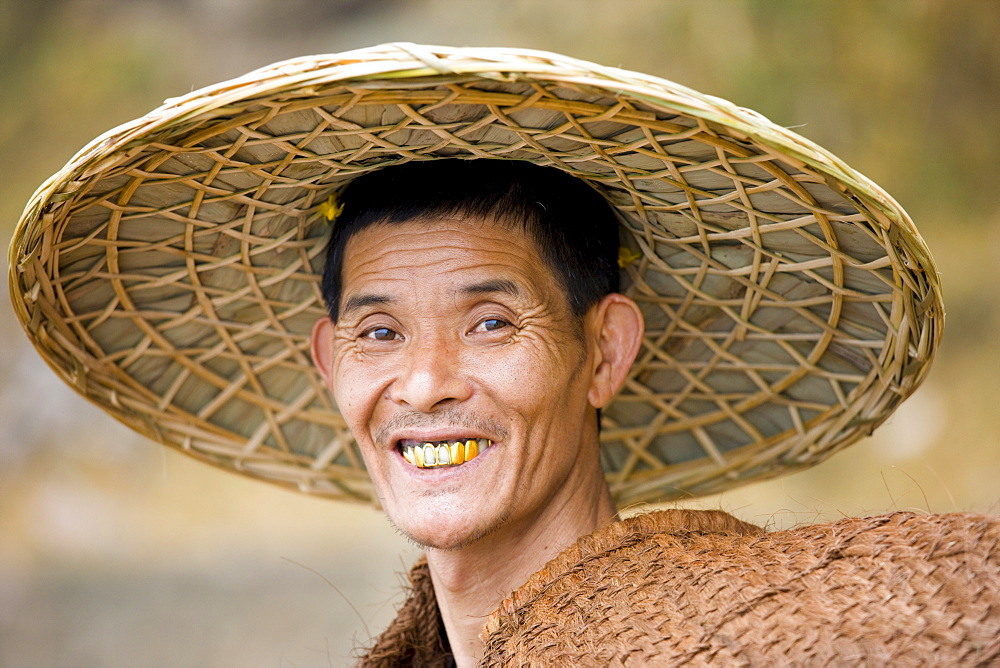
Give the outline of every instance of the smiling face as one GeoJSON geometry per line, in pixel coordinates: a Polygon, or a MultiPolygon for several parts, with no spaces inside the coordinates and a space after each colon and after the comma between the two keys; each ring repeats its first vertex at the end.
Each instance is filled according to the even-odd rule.
{"type": "Polygon", "coordinates": [[[385,511],[400,531],[423,545],[445,549],[465,546],[500,530],[518,530],[550,513],[574,513],[608,492],[599,463],[595,409],[611,397],[599,381],[602,308],[596,307],[580,321],[572,315],[564,292],[524,232],[489,223],[454,218],[371,226],[349,239],[342,271],[342,292],[337,324],[325,319],[316,325],[313,343],[316,361],[359,445],[385,511]]]}

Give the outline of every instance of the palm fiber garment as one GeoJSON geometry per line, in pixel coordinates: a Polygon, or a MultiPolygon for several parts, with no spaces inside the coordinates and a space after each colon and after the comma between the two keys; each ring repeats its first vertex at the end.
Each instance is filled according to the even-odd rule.
{"type": "MultiPolygon", "coordinates": [[[[647,514],[617,522],[580,539],[517,589],[489,618],[482,633],[487,647],[481,666],[564,665],[584,666],[655,665],[980,665],[1000,665],[1000,517],[966,514],[925,515],[903,512],[869,518],[844,520],[770,533],[718,511],[671,510],[647,514]]],[[[411,571],[411,592],[396,618],[361,661],[361,666],[442,666],[452,664],[426,564],[422,559],[411,571]]]]}

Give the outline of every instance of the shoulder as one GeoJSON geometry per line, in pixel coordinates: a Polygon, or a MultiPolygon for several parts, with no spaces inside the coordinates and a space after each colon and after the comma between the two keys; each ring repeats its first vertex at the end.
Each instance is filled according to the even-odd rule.
{"type": "Polygon", "coordinates": [[[489,657],[511,660],[536,652],[558,661],[596,652],[601,663],[659,661],[779,663],[861,661],[904,664],[925,662],[932,654],[943,660],[977,663],[1000,659],[1000,517],[967,514],[923,515],[902,512],[867,518],[853,518],[770,533],[720,512],[669,511],[630,518],[582,538],[520,587],[491,617],[484,632],[489,657]]]}

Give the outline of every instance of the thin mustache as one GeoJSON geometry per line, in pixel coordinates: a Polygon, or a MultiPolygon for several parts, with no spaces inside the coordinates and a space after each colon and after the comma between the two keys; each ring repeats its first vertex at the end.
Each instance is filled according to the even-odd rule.
{"type": "Polygon", "coordinates": [[[404,429],[463,428],[482,433],[490,434],[496,440],[506,440],[508,434],[503,425],[491,417],[462,410],[455,410],[451,409],[430,414],[422,413],[399,413],[391,417],[386,423],[376,430],[375,437],[377,443],[385,443],[394,432],[404,429]]]}

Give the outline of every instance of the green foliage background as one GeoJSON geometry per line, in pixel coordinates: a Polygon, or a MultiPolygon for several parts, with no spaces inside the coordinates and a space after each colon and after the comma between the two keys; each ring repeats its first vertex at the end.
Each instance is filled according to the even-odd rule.
{"type": "MultiPolygon", "coordinates": [[[[995,512],[1000,508],[1000,289],[1000,206],[996,157],[1000,144],[1000,6],[995,0],[256,0],[0,0],[0,240],[5,245],[31,192],[91,138],[158,105],[162,100],[284,58],[395,41],[539,48],[655,74],[754,109],[830,149],[892,193],[910,213],[927,240],[942,271],[948,316],[944,345],[925,386],[875,436],[810,471],[690,504],[724,509],[775,528],[818,519],[902,509],[995,512]]],[[[0,313],[0,665],[338,665],[385,624],[398,595],[398,575],[417,553],[395,536],[377,511],[324,503],[209,470],[129,434],[60,384],[34,354],[5,303],[0,313]]]]}

